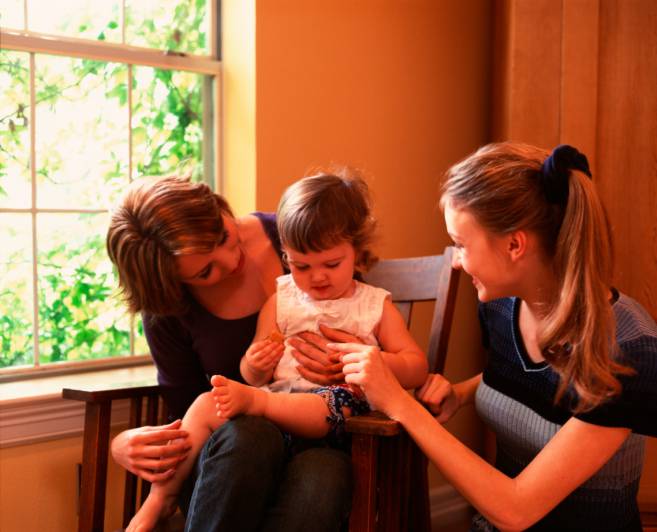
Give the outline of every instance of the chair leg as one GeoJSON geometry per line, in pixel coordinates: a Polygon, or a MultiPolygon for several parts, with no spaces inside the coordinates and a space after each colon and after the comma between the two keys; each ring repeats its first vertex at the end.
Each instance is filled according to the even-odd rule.
{"type": "MultiPolygon", "coordinates": [[[[147,395],[146,410],[146,425],[157,425],[158,416],[159,396],[155,395],[147,395]]],[[[141,485],[140,496],[140,503],[143,504],[147,497],[150,491],[150,483],[142,478],[140,484],[141,485]]]]}
{"type": "Polygon", "coordinates": [[[413,442],[410,457],[411,470],[410,474],[411,484],[410,492],[413,496],[409,498],[410,506],[408,525],[408,530],[423,532],[431,532],[431,522],[427,468],[428,462],[425,456],[413,442]]]}
{"type": "Polygon", "coordinates": [[[410,477],[408,468],[409,448],[408,436],[403,433],[398,436],[383,438],[380,444],[379,462],[378,495],[377,511],[378,515],[378,523],[377,530],[381,532],[394,532],[406,529],[402,525],[408,522],[408,506],[410,477]]]}
{"type": "Polygon", "coordinates": [[[111,413],[111,400],[99,403],[87,402],[85,408],[82,479],[81,488],[80,513],[78,528],[79,532],[101,532],[104,528],[105,493],[106,487],[109,440],[109,432],[111,413]]]}
{"type": "Polygon", "coordinates": [[[376,524],[376,506],[377,496],[376,492],[377,480],[377,474],[376,467],[378,451],[378,438],[367,434],[352,434],[352,463],[354,483],[354,492],[352,500],[352,508],[349,523],[349,532],[374,532],[376,524]]]}
{"type": "MultiPolygon", "coordinates": [[[[123,519],[123,528],[127,526],[134,515],[136,510],[137,490],[137,486],[138,478],[130,472],[126,471],[124,494],[123,519]]],[[[134,428],[142,425],[142,397],[137,398],[132,398],[131,401],[129,427],[134,428]]]]}

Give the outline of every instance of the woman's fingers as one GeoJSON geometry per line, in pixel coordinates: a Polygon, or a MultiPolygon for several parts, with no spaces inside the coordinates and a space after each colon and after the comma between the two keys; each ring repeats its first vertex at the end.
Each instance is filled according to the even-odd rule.
{"type": "Polygon", "coordinates": [[[175,440],[185,440],[189,437],[189,433],[184,430],[165,430],[159,429],[157,430],[145,430],[142,432],[135,432],[131,434],[127,443],[133,447],[141,446],[150,447],[157,447],[166,446],[168,442],[175,440]]]}
{"type": "Polygon", "coordinates": [[[306,331],[298,334],[297,337],[302,339],[305,342],[318,349],[321,353],[326,353],[327,350],[326,345],[329,341],[321,335],[310,331],[306,331]]]}
{"type": "Polygon", "coordinates": [[[329,360],[325,363],[318,362],[314,359],[307,356],[302,352],[292,348],[291,354],[300,364],[299,369],[303,368],[303,369],[324,375],[330,375],[342,372],[343,363],[339,360],[335,362],[329,360]]]}
{"type": "Polygon", "coordinates": [[[155,426],[150,426],[146,425],[141,427],[144,431],[153,431],[170,430],[174,430],[179,429],[182,423],[182,419],[176,419],[168,424],[155,426]]]}
{"type": "Polygon", "coordinates": [[[133,463],[141,465],[144,461],[151,460],[158,460],[173,458],[178,459],[189,451],[192,446],[185,440],[157,445],[151,445],[133,446],[131,451],[129,451],[129,455],[133,463]]]}
{"type": "Polygon", "coordinates": [[[338,351],[345,353],[356,352],[365,352],[369,351],[373,347],[368,345],[360,343],[352,342],[347,342],[343,343],[328,343],[327,346],[328,348],[333,350],[338,351]]]}
{"type": "Polygon", "coordinates": [[[186,453],[172,457],[160,459],[150,458],[141,458],[133,460],[130,465],[135,468],[145,471],[152,471],[161,472],[167,469],[175,467],[186,455],[186,453]]]}
{"type": "Polygon", "coordinates": [[[320,325],[319,327],[321,331],[325,338],[334,343],[363,343],[361,339],[354,335],[341,330],[337,329],[330,328],[324,325],[320,325]]]}
{"type": "Polygon", "coordinates": [[[329,343],[317,334],[305,332],[305,333],[301,333],[296,337],[289,338],[288,341],[293,348],[300,353],[307,359],[315,362],[324,366],[332,365],[329,355],[328,349],[326,349],[326,344],[329,343]]]}
{"type": "Polygon", "coordinates": [[[424,384],[417,390],[416,395],[420,400],[424,401],[428,401],[429,399],[436,391],[440,386],[440,380],[437,375],[433,374],[429,374],[424,384]]]}
{"type": "MultiPolygon", "coordinates": [[[[345,382],[345,376],[343,372],[339,371],[328,374],[317,372],[300,365],[297,369],[303,378],[320,385],[326,385],[337,384],[345,382]]],[[[343,365],[339,364],[339,368],[341,369],[343,365]]],[[[326,370],[325,366],[322,370],[326,370]]]]}
{"type": "Polygon", "coordinates": [[[428,407],[430,411],[436,418],[438,422],[443,423],[449,419],[459,407],[458,401],[451,383],[441,375],[435,374],[430,374],[427,380],[421,388],[417,391],[416,395],[419,400],[428,407]]]}

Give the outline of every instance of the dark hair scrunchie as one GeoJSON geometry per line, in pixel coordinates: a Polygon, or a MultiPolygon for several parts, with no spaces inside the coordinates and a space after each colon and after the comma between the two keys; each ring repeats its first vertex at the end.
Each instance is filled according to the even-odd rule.
{"type": "Polygon", "coordinates": [[[556,147],[548,158],[543,163],[539,179],[548,202],[555,204],[560,204],[565,205],[568,200],[568,182],[571,170],[575,169],[580,171],[591,177],[588,161],[585,155],[572,146],[563,144],[556,147]]]}

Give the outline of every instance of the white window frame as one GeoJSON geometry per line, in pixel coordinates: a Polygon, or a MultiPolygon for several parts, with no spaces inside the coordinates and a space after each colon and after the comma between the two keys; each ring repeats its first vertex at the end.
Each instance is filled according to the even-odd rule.
{"type": "MultiPolygon", "coordinates": [[[[213,121],[212,125],[208,116],[204,116],[204,127],[213,128],[212,143],[204,143],[204,164],[211,164],[206,170],[206,175],[211,175],[215,190],[221,191],[221,165],[218,159],[221,152],[220,118],[221,114],[221,64],[216,50],[210,55],[206,56],[136,47],[123,44],[46,34],[31,31],[0,28],[0,48],[11,51],[26,52],[30,54],[30,109],[35,110],[34,77],[34,58],[37,53],[128,64],[128,111],[132,112],[131,66],[148,66],[162,69],[181,70],[209,76],[215,81],[208,86],[208,97],[212,98],[213,121]]],[[[39,359],[37,244],[36,225],[36,213],[106,213],[106,209],[45,209],[36,207],[36,185],[35,142],[36,121],[32,112],[30,123],[30,165],[32,192],[32,205],[27,208],[0,208],[1,213],[27,213],[32,215],[32,264],[34,339],[34,363],[31,367],[7,368],[0,370],[0,383],[25,378],[52,376],[61,374],[151,363],[149,354],[41,365],[39,359]]],[[[208,0],[210,24],[208,42],[217,43],[218,2],[208,0]]],[[[128,164],[129,181],[133,180],[132,152],[130,148],[128,164]]],[[[131,354],[134,350],[133,323],[130,332],[131,354]]],[[[132,146],[131,130],[128,129],[129,146],[132,146]]],[[[125,37],[125,25],[122,31],[125,37]]]]}

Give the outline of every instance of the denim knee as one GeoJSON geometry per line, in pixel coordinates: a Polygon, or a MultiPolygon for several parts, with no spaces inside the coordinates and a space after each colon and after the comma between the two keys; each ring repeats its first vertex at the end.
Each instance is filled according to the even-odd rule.
{"type": "Polygon", "coordinates": [[[227,530],[255,531],[259,528],[278,485],[279,478],[285,462],[285,448],[282,434],[276,426],[261,418],[243,416],[226,423],[212,434],[201,452],[197,466],[197,477],[187,516],[186,530],[196,532],[227,530]]]}
{"type": "Polygon", "coordinates": [[[335,449],[318,447],[309,449],[292,458],[287,467],[286,476],[288,481],[297,482],[303,486],[296,494],[300,508],[309,508],[310,513],[315,513],[315,518],[319,520],[328,520],[335,519],[335,515],[348,514],[351,506],[352,486],[352,473],[351,458],[347,453],[335,449]]]}
{"type": "Polygon", "coordinates": [[[279,463],[284,459],[285,451],[284,441],[280,430],[272,423],[262,417],[240,416],[221,426],[210,436],[201,453],[201,462],[219,453],[223,455],[229,454],[236,459],[243,458],[253,461],[257,460],[262,463],[279,463]]]}
{"type": "Polygon", "coordinates": [[[310,530],[317,532],[334,532],[342,530],[347,521],[351,505],[352,490],[351,461],[349,455],[342,451],[325,447],[309,448],[292,457],[284,471],[274,505],[269,509],[267,517],[261,530],[267,532],[303,532],[310,530]]]}

